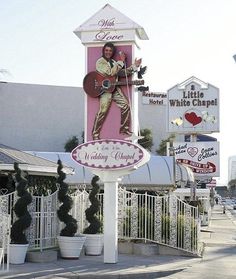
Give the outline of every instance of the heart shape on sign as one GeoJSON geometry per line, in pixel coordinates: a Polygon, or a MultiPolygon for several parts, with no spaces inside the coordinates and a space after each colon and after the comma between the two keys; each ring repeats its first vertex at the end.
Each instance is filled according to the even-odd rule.
{"type": "Polygon", "coordinates": [[[190,112],[192,113],[186,113],[185,115],[185,119],[189,122],[194,126],[202,122],[202,117],[198,116],[197,115],[195,112],[190,112]]]}
{"type": "Polygon", "coordinates": [[[192,157],[194,157],[198,152],[198,148],[194,147],[190,147],[187,149],[187,153],[192,157]]]}

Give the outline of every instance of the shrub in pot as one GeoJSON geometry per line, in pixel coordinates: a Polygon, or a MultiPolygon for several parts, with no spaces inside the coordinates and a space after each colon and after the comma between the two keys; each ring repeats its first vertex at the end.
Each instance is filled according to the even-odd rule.
{"type": "Polygon", "coordinates": [[[85,239],[85,236],[76,236],[77,228],[77,221],[69,213],[72,207],[73,203],[72,199],[68,193],[69,188],[68,184],[64,182],[65,178],[66,178],[66,174],[62,171],[63,167],[61,160],[58,160],[58,165],[57,172],[58,174],[57,183],[59,187],[58,198],[61,203],[62,203],[60,207],[57,212],[59,220],[65,224],[64,228],[60,231],[60,236],[58,236],[58,243],[60,250],[62,258],[71,259],[75,259],[79,258],[85,239]]]}
{"type": "Polygon", "coordinates": [[[27,250],[28,246],[28,242],[25,234],[25,230],[30,226],[32,219],[30,214],[27,209],[27,206],[32,202],[32,198],[31,194],[27,191],[28,186],[28,182],[26,178],[22,175],[22,171],[19,167],[18,163],[14,163],[14,167],[15,173],[14,177],[16,188],[18,198],[13,208],[14,212],[18,219],[12,225],[10,237],[11,237],[10,250],[10,263],[15,264],[19,264],[24,263],[27,250]]]}
{"type": "Polygon", "coordinates": [[[98,176],[94,176],[92,179],[91,183],[92,185],[92,189],[89,195],[89,199],[91,203],[90,207],[86,209],[85,213],[87,221],[90,223],[88,227],[84,229],[84,233],[86,236],[85,247],[85,251],[86,255],[101,255],[103,247],[103,243],[104,239],[103,234],[99,233],[102,225],[100,221],[97,216],[97,214],[100,208],[100,203],[97,197],[97,195],[99,192],[99,186],[98,182],[99,178],[98,176]]]}

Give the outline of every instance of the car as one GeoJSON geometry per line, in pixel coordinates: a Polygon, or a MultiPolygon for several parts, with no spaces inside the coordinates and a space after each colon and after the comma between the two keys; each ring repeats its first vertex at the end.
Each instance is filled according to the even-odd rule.
{"type": "Polygon", "coordinates": [[[233,210],[236,210],[236,204],[233,205],[233,210]]]}

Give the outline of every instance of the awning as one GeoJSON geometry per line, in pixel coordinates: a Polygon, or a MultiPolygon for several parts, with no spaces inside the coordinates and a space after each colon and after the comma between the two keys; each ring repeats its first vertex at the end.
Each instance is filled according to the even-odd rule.
{"type": "MultiPolygon", "coordinates": [[[[139,188],[148,186],[148,188],[152,188],[157,186],[166,187],[173,187],[174,183],[174,157],[166,156],[160,156],[152,155],[150,161],[145,165],[136,170],[129,175],[124,177],[121,183],[125,186],[131,186],[139,188]]],[[[48,160],[56,162],[59,158],[63,164],[73,168],[75,173],[72,175],[67,175],[66,181],[71,184],[90,184],[93,174],[87,169],[78,164],[71,158],[70,153],[62,152],[44,152],[30,151],[30,153],[48,160]]],[[[192,177],[191,170],[183,165],[178,165],[176,168],[176,181],[182,181],[187,185],[187,181],[191,181],[192,177]]]]}

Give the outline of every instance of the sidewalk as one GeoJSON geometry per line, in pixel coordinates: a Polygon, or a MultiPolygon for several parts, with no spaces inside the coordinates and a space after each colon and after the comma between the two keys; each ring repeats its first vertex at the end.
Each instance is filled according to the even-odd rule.
{"type": "MultiPolygon", "coordinates": [[[[201,232],[201,241],[203,241],[204,242],[206,246],[210,247],[215,246],[231,246],[236,245],[236,227],[235,223],[236,221],[233,220],[233,216],[231,215],[230,211],[226,210],[226,212],[224,215],[223,212],[222,205],[215,205],[213,212],[212,217],[210,221],[210,225],[206,228],[206,232],[201,232]]],[[[202,230],[204,230],[204,227],[202,227],[202,230]]]]}
{"type": "Polygon", "coordinates": [[[175,256],[154,256],[150,257],[120,254],[118,264],[103,264],[103,256],[81,256],[79,260],[64,260],[60,259],[52,263],[26,263],[22,265],[10,265],[10,272],[0,276],[0,278],[41,278],[45,279],[54,278],[64,278],[93,279],[97,278],[102,279],[119,278],[124,279],[128,278],[135,279],[143,278],[152,279],[157,278],[180,279],[195,279],[199,278],[216,279],[236,279],[236,225],[232,222],[230,213],[223,214],[221,206],[217,205],[213,210],[211,221],[209,227],[203,227],[204,232],[201,232],[201,238],[205,245],[205,250],[203,258],[194,258],[175,256]]]}
{"type": "Polygon", "coordinates": [[[138,279],[149,278],[161,278],[181,271],[192,264],[200,261],[200,258],[196,258],[173,256],[150,256],[152,257],[120,254],[119,257],[119,262],[115,264],[103,264],[103,256],[81,256],[79,260],[67,260],[59,259],[55,262],[51,263],[31,263],[27,262],[22,265],[10,265],[10,272],[0,277],[1,278],[42,278],[46,279],[53,278],[66,278],[93,279],[97,278],[101,279],[132,278],[138,279]]]}
{"type": "Polygon", "coordinates": [[[167,279],[226,279],[236,279],[236,264],[235,266],[236,258],[236,225],[230,212],[227,209],[225,214],[223,214],[223,210],[221,205],[215,205],[213,210],[211,219],[210,223],[208,227],[202,227],[201,237],[201,241],[203,241],[205,246],[204,252],[202,260],[198,263],[194,264],[189,268],[182,271],[176,274],[165,277],[167,279]]]}

